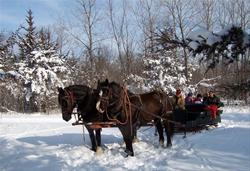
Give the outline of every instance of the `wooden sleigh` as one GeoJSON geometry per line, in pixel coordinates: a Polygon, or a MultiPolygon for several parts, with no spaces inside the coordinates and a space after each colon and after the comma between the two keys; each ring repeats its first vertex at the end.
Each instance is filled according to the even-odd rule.
{"type": "MultiPolygon", "coordinates": [[[[173,116],[173,119],[168,122],[174,123],[175,133],[182,133],[186,134],[186,132],[195,132],[199,131],[203,129],[207,129],[208,127],[213,125],[216,126],[221,122],[221,115],[223,111],[224,110],[218,110],[216,119],[211,119],[211,113],[207,106],[203,104],[194,104],[190,105],[186,105],[186,109],[184,110],[175,110],[172,112],[173,116]]],[[[78,118],[76,122],[72,123],[73,126],[80,125],[85,125],[93,129],[118,127],[117,126],[115,122],[89,122],[87,123],[78,118]]],[[[145,125],[140,125],[143,126],[154,126],[154,121],[150,122],[145,125]]],[[[77,115],[77,112],[73,114],[77,115]]]]}

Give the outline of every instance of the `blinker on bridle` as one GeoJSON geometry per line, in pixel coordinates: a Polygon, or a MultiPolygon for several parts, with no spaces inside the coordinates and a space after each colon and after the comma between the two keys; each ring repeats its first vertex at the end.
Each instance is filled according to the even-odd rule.
{"type": "Polygon", "coordinates": [[[111,87],[106,86],[107,87],[102,87],[100,92],[99,94],[100,98],[100,102],[105,102],[109,105],[106,106],[106,108],[110,107],[114,105],[119,101],[119,95],[114,94],[114,91],[113,94],[110,88],[111,87]],[[105,97],[101,96],[103,95],[103,90],[107,90],[108,92],[107,96],[105,97]],[[114,100],[115,101],[110,102],[110,98],[113,97],[118,97],[118,99],[114,100]]]}

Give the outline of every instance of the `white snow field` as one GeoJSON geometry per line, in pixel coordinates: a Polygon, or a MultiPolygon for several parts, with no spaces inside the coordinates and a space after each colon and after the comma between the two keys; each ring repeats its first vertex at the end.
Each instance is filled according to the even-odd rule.
{"type": "Polygon", "coordinates": [[[135,156],[124,158],[123,153],[124,147],[121,146],[122,142],[121,134],[117,128],[104,128],[102,132],[102,142],[104,146],[104,153],[97,156],[94,152],[90,151],[90,141],[86,129],[82,137],[82,126],[72,126],[73,119],[68,123],[63,121],[60,114],[47,115],[43,114],[32,114],[4,113],[0,114],[0,171],[7,171],[86,171],[122,171],[126,170],[167,171],[250,171],[250,111],[249,107],[224,107],[224,112],[222,116],[222,122],[219,127],[201,131],[200,133],[188,133],[187,138],[183,139],[181,134],[178,134],[173,137],[173,145],[171,149],[159,147],[158,142],[158,137],[154,137],[154,128],[144,127],[139,130],[138,135],[140,142],[134,143],[134,148],[135,156]]]}

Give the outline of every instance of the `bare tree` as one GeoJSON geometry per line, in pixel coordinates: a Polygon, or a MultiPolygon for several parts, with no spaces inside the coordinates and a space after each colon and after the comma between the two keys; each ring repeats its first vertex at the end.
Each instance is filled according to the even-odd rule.
{"type": "Polygon", "coordinates": [[[82,79],[86,81],[85,83],[90,85],[94,85],[96,80],[95,78],[96,74],[95,58],[99,43],[102,39],[98,31],[99,25],[101,21],[100,11],[97,7],[97,3],[96,0],[78,0],[76,5],[76,9],[72,12],[76,20],[75,24],[70,21],[69,22],[69,26],[65,26],[64,28],[77,44],[74,48],[75,52],[77,52],[73,54],[78,54],[82,57],[84,57],[83,59],[84,63],[81,63],[86,66],[84,66],[84,70],[78,72],[84,72],[83,74],[79,73],[80,76],[81,74],[82,79]]]}
{"type": "MultiPolygon", "coordinates": [[[[189,1],[177,0],[163,0],[163,2],[167,10],[167,14],[170,14],[172,22],[176,32],[176,36],[179,40],[183,41],[183,44],[185,44],[185,39],[186,37],[190,32],[197,24],[197,20],[195,20],[196,17],[199,11],[198,12],[196,8],[194,8],[195,6],[196,0],[189,1]]],[[[185,66],[185,75],[187,79],[188,80],[189,80],[188,69],[189,55],[186,47],[182,46],[184,60],[185,66]]]]}
{"type": "Polygon", "coordinates": [[[210,31],[212,30],[216,21],[215,12],[215,6],[217,5],[216,2],[218,1],[212,0],[202,0],[198,2],[202,3],[197,7],[200,8],[201,22],[202,23],[203,23],[206,29],[210,31]]]}
{"type": "Polygon", "coordinates": [[[118,54],[118,58],[120,65],[122,77],[122,79],[132,72],[132,67],[131,67],[133,60],[133,50],[135,45],[134,44],[134,39],[130,31],[129,18],[127,10],[128,10],[128,2],[125,0],[122,1],[122,5],[121,6],[122,10],[121,13],[117,13],[119,11],[114,9],[114,5],[112,0],[108,0],[108,15],[114,41],[115,41],[116,47],[118,54]]]}
{"type": "MultiPolygon", "coordinates": [[[[133,10],[137,20],[137,23],[140,29],[141,34],[142,33],[141,37],[142,43],[142,50],[144,53],[143,57],[144,56],[145,57],[149,56],[153,54],[155,50],[154,49],[156,43],[155,40],[155,34],[157,30],[157,25],[158,27],[160,23],[159,20],[163,19],[160,17],[161,7],[161,3],[160,5],[159,1],[153,0],[139,0],[136,5],[134,9],[135,10],[133,10]]],[[[163,20],[160,22],[164,22],[163,20]]]]}

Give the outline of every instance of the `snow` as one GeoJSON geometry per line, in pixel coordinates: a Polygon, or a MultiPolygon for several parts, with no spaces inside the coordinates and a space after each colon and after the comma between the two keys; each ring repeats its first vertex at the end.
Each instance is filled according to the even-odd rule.
{"type": "Polygon", "coordinates": [[[63,121],[60,114],[52,114],[48,115],[42,114],[34,114],[28,115],[16,113],[0,113],[0,170],[6,171],[23,170],[29,171],[34,170],[38,171],[51,170],[55,171],[82,170],[98,171],[102,170],[107,171],[137,170],[184,171],[215,171],[213,170],[222,171],[234,170],[241,171],[249,171],[250,165],[250,109],[246,107],[224,107],[224,112],[222,115],[222,122],[218,128],[213,128],[196,133],[188,133],[187,138],[183,139],[181,134],[175,135],[173,139],[173,147],[170,149],[159,147],[158,142],[158,137],[154,137],[154,127],[144,127],[139,130],[138,136],[141,141],[134,144],[135,157],[123,158],[123,152],[124,148],[120,145],[122,141],[121,135],[117,128],[104,128],[102,132],[102,141],[104,145],[104,153],[98,156],[89,150],[90,146],[90,141],[86,130],[83,138],[82,134],[82,126],[76,126],[74,127],[70,125],[74,120],[68,123],[63,121]]]}
{"type": "Polygon", "coordinates": [[[0,74],[4,75],[5,73],[1,68],[0,70],[0,74]]]}
{"type": "Polygon", "coordinates": [[[200,28],[201,29],[198,29],[194,31],[190,32],[190,35],[189,33],[188,38],[192,40],[193,41],[192,43],[190,42],[189,44],[191,48],[196,49],[198,48],[196,47],[198,47],[200,43],[205,42],[209,45],[211,46],[212,45],[216,42],[221,41],[220,37],[217,36],[211,32],[208,31],[208,30],[200,28]]]}
{"type": "MultiPolygon", "coordinates": [[[[222,40],[222,36],[225,36],[229,34],[231,29],[236,26],[230,25],[232,26],[228,26],[220,31],[221,32],[214,33],[207,30],[203,28],[201,28],[191,31],[187,37],[188,43],[188,45],[191,49],[196,50],[202,45],[205,45],[212,46],[216,43],[220,43],[222,40]]],[[[243,47],[248,47],[250,42],[250,37],[248,32],[247,31],[243,31],[244,35],[243,36],[243,47]]],[[[230,53],[230,52],[231,51],[227,52],[230,53]]]]}

